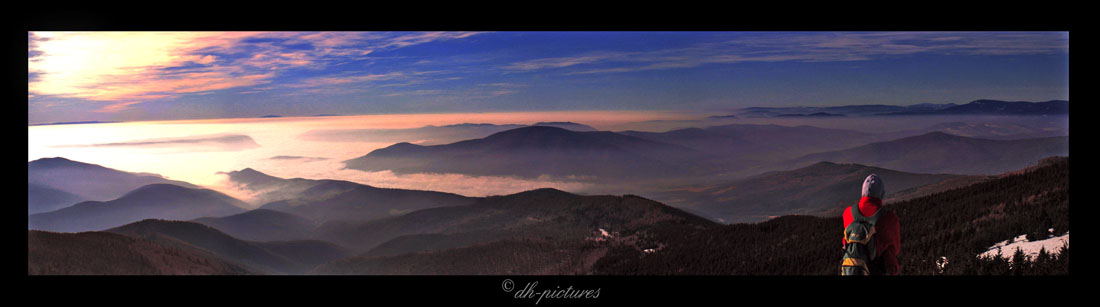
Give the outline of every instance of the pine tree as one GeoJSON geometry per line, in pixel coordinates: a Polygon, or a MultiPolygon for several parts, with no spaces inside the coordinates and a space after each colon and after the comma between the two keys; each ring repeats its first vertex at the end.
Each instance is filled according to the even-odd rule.
{"type": "Polygon", "coordinates": [[[1039,216],[1035,222],[1037,223],[1032,226],[1030,231],[1027,234],[1027,239],[1030,241],[1036,241],[1043,240],[1048,238],[1050,234],[1050,229],[1053,228],[1053,222],[1046,210],[1041,210],[1039,216]]]}
{"type": "Polygon", "coordinates": [[[1045,247],[1043,247],[1033,261],[1033,273],[1036,275],[1050,275],[1050,268],[1052,265],[1052,259],[1049,253],[1045,249],[1045,247]]]}
{"type": "Polygon", "coordinates": [[[1026,274],[1027,268],[1029,264],[1027,257],[1020,248],[1017,248],[1015,253],[1013,255],[1011,263],[1012,274],[1018,276],[1026,274]]]}

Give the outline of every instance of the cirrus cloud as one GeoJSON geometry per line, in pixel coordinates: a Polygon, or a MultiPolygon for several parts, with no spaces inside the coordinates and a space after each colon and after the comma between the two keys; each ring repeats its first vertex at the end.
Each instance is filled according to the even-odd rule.
{"type": "MultiPolygon", "coordinates": [[[[73,98],[104,104],[97,112],[116,112],[144,102],[227,89],[254,86],[274,82],[278,76],[292,69],[320,70],[330,65],[365,58],[378,49],[396,49],[435,41],[466,38],[480,33],[472,32],[374,33],[360,32],[59,32],[29,32],[28,37],[28,99],[73,98]]],[[[320,82],[333,81],[337,79],[321,79],[320,82]]]]}
{"type": "Polygon", "coordinates": [[[581,54],[524,60],[500,67],[505,71],[514,72],[539,71],[553,69],[571,69],[563,72],[568,75],[628,72],[696,67],[709,64],[728,64],[750,62],[832,62],[863,61],[892,56],[903,56],[921,54],[1009,55],[1050,54],[1068,51],[1068,34],[1060,32],[1019,33],[1011,32],[881,32],[870,33],[816,32],[812,33],[777,33],[766,35],[757,35],[750,33],[735,33],[732,38],[718,41],[700,42],[682,47],[634,51],[590,51],[581,54]]]}

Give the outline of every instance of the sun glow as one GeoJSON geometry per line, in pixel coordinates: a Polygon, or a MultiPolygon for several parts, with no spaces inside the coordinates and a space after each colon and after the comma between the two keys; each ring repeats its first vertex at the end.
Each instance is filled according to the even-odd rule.
{"type": "Polygon", "coordinates": [[[29,38],[30,56],[28,60],[28,72],[32,77],[27,87],[31,95],[45,95],[115,102],[102,110],[114,111],[136,103],[168,97],[181,93],[188,93],[258,84],[273,74],[242,74],[234,69],[218,65],[214,56],[201,53],[205,49],[224,45],[252,34],[245,32],[33,32],[29,38]],[[188,67],[175,72],[166,68],[188,67]]]}

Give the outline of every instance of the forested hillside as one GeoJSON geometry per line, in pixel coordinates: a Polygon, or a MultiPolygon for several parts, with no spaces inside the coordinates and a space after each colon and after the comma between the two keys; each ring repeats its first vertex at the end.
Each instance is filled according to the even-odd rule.
{"type": "MultiPolygon", "coordinates": [[[[901,220],[902,245],[899,257],[903,275],[950,274],[955,275],[992,274],[1068,274],[1068,246],[1056,257],[1043,257],[1038,263],[1012,266],[1002,259],[980,259],[976,257],[995,243],[1024,234],[1037,238],[1063,234],[1069,230],[1069,158],[1044,159],[1039,167],[961,188],[887,205],[901,220]],[[942,272],[935,263],[943,256],[949,260],[942,272]]],[[[655,240],[667,246],[664,250],[648,253],[627,247],[614,248],[594,266],[593,273],[601,274],[784,275],[836,275],[841,252],[842,221],[839,217],[825,218],[805,216],[786,216],[755,224],[736,224],[698,230],[686,229],[656,233],[655,240]]]]}

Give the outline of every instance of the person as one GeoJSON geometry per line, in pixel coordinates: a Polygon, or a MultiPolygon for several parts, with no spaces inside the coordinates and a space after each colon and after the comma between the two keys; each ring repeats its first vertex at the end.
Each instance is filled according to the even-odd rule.
{"type": "MultiPolygon", "coordinates": [[[[842,265],[842,274],[845,266],[849,264],[847,258],[853,254],[849,252],[849,233],[853,231],[849,227],[857,218],[861,221],[870,221],[874,229],[868,234],[873,244],[867,244],[874,256],[864,263],[861,259],[859,263],[868,275],[898,275],[900,271],[900,265],[897,260],[897,256],[900,250],[900,222],[898,216],[889,210],[883,209],[883,199],[885,195],[885,185],[881,178],[875,174],[870,174],[864,181],[862,188],[862,197],[857,205],[846,208],[843,214],[843,219],[845,230],[845,236],[843,242],[846,253],[845,261],[842,265]]],[[[866,256],[860,255],[855,258],[866,258],[866,256]]]]}

